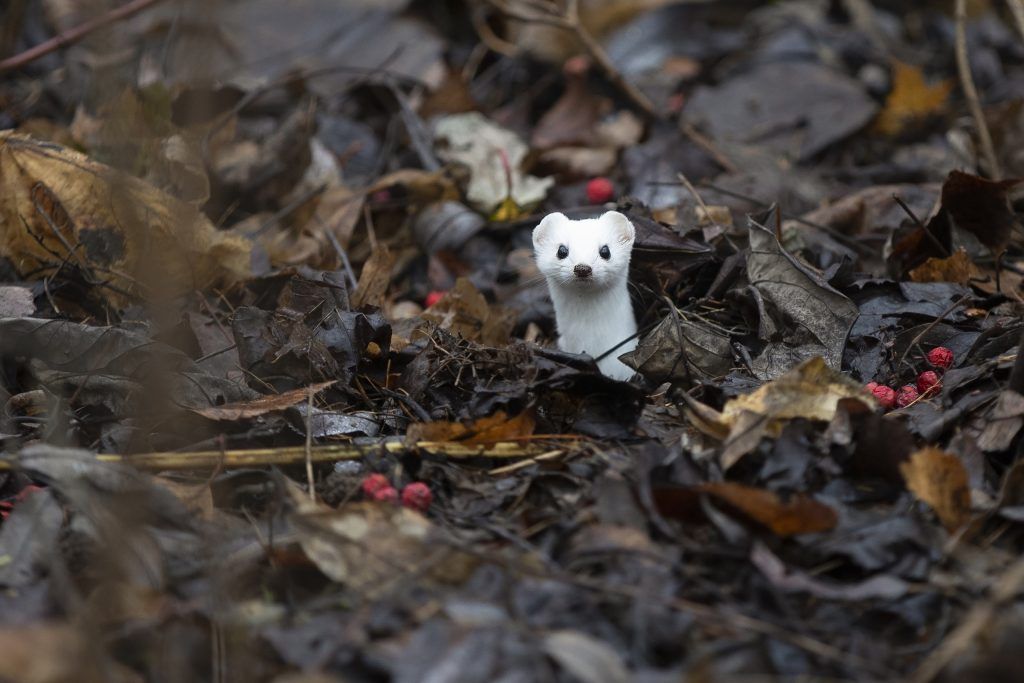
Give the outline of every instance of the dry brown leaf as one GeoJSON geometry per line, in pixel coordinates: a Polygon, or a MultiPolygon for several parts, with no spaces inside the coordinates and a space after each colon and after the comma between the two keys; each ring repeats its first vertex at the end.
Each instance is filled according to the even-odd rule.
{"type": "Polygon", "coordinates": [[[355,310],[367,305],[371,305],[384,308],[387,289],[391,282],[391,274],[397,258],[385,245],[378,243],[374,249],[369,259],[365,262],[355,291],[352,295],[352,305],[355,310]]]}
{"type": "Polygon", "coordinates": [[[917,451],[911,455],[908,461],[901,463],[900,468],[908,488],[917,498],[931,507],[935,512],[947,530],[952,531],[962,526],[970,517],[970,493],[967,473],[959,458],[934,447],[927,447],[917,451]]]}
{"type": "Polygon", "coordinates": [[[338,185],[325,191],[316,204],[315,210],[301,230],[282,230],[269,233],[262,241],[272,263],[279,266],[296,265],[307,265],[314,268],[334,270],[341,266],[340,256],[335,244],[346,250],[349,246],[354,229],[363,212],[364,194],[338,185]]]}
{"type": "Polygon", "coordinates": [[[355,503],[336,509],[309,501],[307,493],[294,484],[288,484],[288,494],[294,508],[293,517],[301,548],[319,570],[332,580],[346,585],[368,597],[378,591],[387,591],[389,585],[416,576],[419,582],[423,573],[437,580],[457,582],[463,580],[475,565],[475,560],[456,551],[436,538],[437,530],[425,516],[410,509],[389,504],[369,503],[355,503]]]}
{"type": "Polygon", "coordinates": [[[514,313],[505,307],[488,304],[487,300],[475,287],[468,278],[459,278],[453,288],[447,292],[439,301],[423,313],[423,318],[466,339],[490,346],[497,346],[507,344],[515,321],[514,313]]]}
{"type": "Polygon", "coordinates": [[[753,521],[767,528],[775,534],[782,537],[803,534],[824,532],[834,528],[837,522],[837,515],[831,507],[801,494],[795,495],[784,501],[774,492],[731,482],[714,482],[700,485],[698,489],[734,508],[753,521]]]}
{"type": "Polygon", "coordinates": [[[877,408],[863,390],[862,386],[845,375],[829,368],[822,357],[815,357],[796,366],[776,379],[765,384],[753,392],[730,400],[719,414],[705,406],[700,415],[703,432],[710,435],[725,430],[729,433],[719,460],[727,470],[754,448],[763,436],[777,436],[787,421],[796,418],[827,422],[834,418],[839,401],[843,399],[857,399],[871,409],[877,408]]]}
{"type": "Polygon", "coordinates": [[[510,418],[504,411],[499,411],[492,415],[476,420],[468,424],[457,422],[440,421],[413,424],[407,429],[406,442],[458,442],[468,445],[483,445],[512,440],[532,435],[535,428],[535,420],[528,410],[510,418]]]}
{"type": "Polygon", "coordinates": [[[137,676],[120,667],[110,668],[109,663],[100,661],[100,650],[91,645],[80,628],[65,624],[45,623],[23,624],[0,628],[0,680],[24,683],[98,683],[105,681],[123,682],[142,680],[137,676]]]}
{"type": "Polygon", "coordinates": [[[930,258],[921,265],[910,271],[909,276],[915,282],[954,282],[960,284],[966,284],[974,277],[978,275],[977,269],[965,249],[961,248],[948,258],[930,258]]]}
{"type": "Polygon", "coordinates": [[[209,220],[194,208],[141,181],[62,147],[5,132],[0,133],[0,222],[7,227],[0,235],[0,255],[8,259],[23,277],[36,279],[52,275],[68,263],[79,267],[106,300],[119,308],[143,293],[167,296],[234,282],[249,276],[251,245],[243,239],[216,230],[209,220]]]}
{"type": "Polygon", "coordinates": [[[211,420],[224,421],[231,421],[251,418],[271,412],[283,410],[307,400],[310,392],[315,394],[334,384],[337,380],[333,380],[302,387],[281,393],[262,396],[254,400],[207,407],[193,410],[197,413],[211,420]]]}
{"type": "Polygon", "coordinates": [[[941,113],[944,109],[953,85],[948,79],[929,86],[920,68],[896,60],[893,65],[892,80],[892,88],[886,100],[885,105],[875,122],[875,130],[884,135],[896,136],[923,120],[941,113]]]}

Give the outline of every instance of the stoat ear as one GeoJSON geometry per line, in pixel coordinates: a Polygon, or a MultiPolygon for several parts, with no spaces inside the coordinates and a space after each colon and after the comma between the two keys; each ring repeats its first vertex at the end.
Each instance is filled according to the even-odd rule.
{"type": "Polygon", "coordinates": [[[609,211],[602,215],[600,220],[613,231],[613,234],[617,242],[621,244],[632,244],[635,238],[635,231],[634,227],[627,217],[621,213],[614,211],[609,211]]]}
{"type": "Polygon", "coordinates": [[[554,226],[568,220],[566,216],[558,211],[545,216],[532,232],[533,243],[535,247],[541,247],[548,243],[554,226]]]}

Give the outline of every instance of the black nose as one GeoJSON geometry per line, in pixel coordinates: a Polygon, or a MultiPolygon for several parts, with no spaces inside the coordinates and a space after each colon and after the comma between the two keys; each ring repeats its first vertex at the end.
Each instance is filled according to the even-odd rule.
{"type": "Polygon", "coordinates": [[[591,266],[584,264],[578,264],[574,266],[574,272],[577,277],[584,278],[588,277],[592,274],[592,270],[591,266]]]}

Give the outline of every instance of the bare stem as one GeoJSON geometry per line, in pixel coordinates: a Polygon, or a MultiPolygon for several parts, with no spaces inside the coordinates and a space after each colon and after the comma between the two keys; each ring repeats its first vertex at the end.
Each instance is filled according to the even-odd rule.
{"type": "Polygon", "coordinates": [[[110,11],[103,15],[87,21],[18,54],[0,61],[0,73],[16,69],[57,50],[63,47],[77,42],[89,34],[105,26],[120,20],[126,19],[156,4],[162,0],[133,0],[126,4],[110,11]]]}
{"type": "Polygon", "coordinates": [[[956,32],[955,47],[956,58],[961,85],[977,127],[982,154],[988,167],[988,172],[993,179],[998,180],[1001,176],[1001,172],[995,152],[993,142],[984,115],[970,69],[966,41],[966,0],[956,0],[955,7],[956,32]]]}
{"type": "Polygon", "coordinates": [[[1024,0],[1007,0],[1007,3],[1015,21],[1016,26],[1021,36],[1022,40],[1024,40],[1024,0]]]}
{"type": "Polygon", "coordinates": [[[570,31],[582,45],[592,60],[604,73],[605,77],[635,105],[651,118],[662,118],[655,106],[646,95],[630,82],[625,77],[614,65],[600,44],[583,25],[579,17],[578,0],[567,0],[564,13],[558,13],[552,3],[550,7],[533,2],[528,3],[529,7],[537,11],[529,11],[513,6],[506,0],[484,0],[488,5],[496,9],[507,17],[528,23],[543,24],[570,31]]]}

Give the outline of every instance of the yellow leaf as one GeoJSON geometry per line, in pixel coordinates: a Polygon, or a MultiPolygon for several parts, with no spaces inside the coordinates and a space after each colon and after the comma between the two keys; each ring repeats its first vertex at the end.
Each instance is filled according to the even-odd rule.
{"type": "Polygon", "coordinates": [[[913,125],[942,112],[952,88],[952,82],[947,79],[932,85],[926,83],[922,72],[918,67],[894,60],[892,74],[892,87],[885,104],[874,125],[876,131],[886,136],[897,136],[913,125]]]}
{"type": "Polygon", "coordinates": [[[523,214],[522,210],[511,197],[506,197],[495,209],[492,213],[489,218],[493,222],[505,222],[518,219],[523,214]]]}

